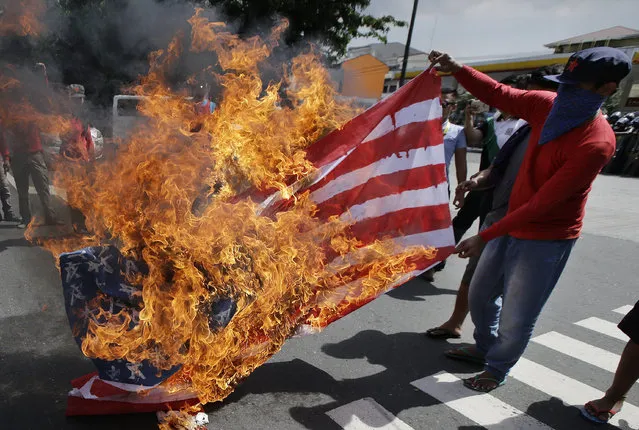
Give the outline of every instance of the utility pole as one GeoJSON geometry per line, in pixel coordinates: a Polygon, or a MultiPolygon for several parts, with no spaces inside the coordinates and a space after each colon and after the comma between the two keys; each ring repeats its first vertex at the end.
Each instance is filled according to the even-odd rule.
{"type": "Polygon", "coordinates": [[[400,88],[404,85],[405,81],[408,59],[410,52],[410,48],[415,19],[418,6],[419,0],[414,0],[414,4],[410,23],[409,28],[407,40],[405,48],[404,56],[400,78],[399,86],[400,88]]]}

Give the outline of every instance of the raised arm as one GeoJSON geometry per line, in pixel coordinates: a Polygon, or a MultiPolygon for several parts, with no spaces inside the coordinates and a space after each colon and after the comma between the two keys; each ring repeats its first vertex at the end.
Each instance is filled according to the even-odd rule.
{"type": "Polygon", "coordinates": [[[505,112],[533,123],[543,121],[550,109],[555,96],[551,92],[535,91],[525,91],[512,88],[506,85],[501,84],[484,74],[469,67],[465,66],[451,58],[448,54],[436,51],[432,51],[429,55],[432,67],[436,65],[439,71],[453,74],[457,81],[469,92],[482,101],[505,112]]]}
{"type": "Polygon", "coordinates": [[[554,97],[552,93],[540,91],[527,91],[516,89],[498,82],[484,74],[465,65],[457,72],[453,74],[458,82],[462,86],[473,95],[485,103],[518,118],[521,118],[529,122],[534,122],[536,118],[542,117],[544,118],[551,108],[554,97]]]}

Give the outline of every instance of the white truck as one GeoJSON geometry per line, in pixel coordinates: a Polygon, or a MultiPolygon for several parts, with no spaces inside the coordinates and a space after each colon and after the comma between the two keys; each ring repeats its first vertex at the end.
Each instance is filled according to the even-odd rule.
{"type": "Polygon", "coordinates": [[[144,96],[128,95],[116,95],[113,100],[112,123],[112,135],[114,142],[119,143],[125,142],[131,132],[140,125],[144,124],[147,120],[138,109],[139,102],[144,99],[144,96]]]}

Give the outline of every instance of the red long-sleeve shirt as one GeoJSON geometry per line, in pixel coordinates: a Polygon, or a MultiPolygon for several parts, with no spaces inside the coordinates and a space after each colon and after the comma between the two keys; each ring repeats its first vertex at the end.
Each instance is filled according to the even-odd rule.
{"type": "Polygon", "coordinates": [[[508,213],[503,219],[482,232],[480,236],[486,241],[506,235],[521,239],[550,240],[573,239],[579,237],[583,222],[586,203],[593,181],[615,152],[615,134],[602,115],[597,115],[595,119],[543,145],[538,145],[540,134],[556,95],[550,92],[517,90],[501,84],[483,74],[465,66],[455,77],[462,86],[485,103],[525,120],[532,126],[529,145],[511,194],[508,213]]]}
{"type": "Polygon", "coordinates": [[[78,118],[73,118],[71,121],[71,129],[68,135],[65,137],[60,149],[60,153],[66,157],[73,160],[89,161],[94,158],[94,145],[89,126],[85,127],[83,123],[78,118]]]}

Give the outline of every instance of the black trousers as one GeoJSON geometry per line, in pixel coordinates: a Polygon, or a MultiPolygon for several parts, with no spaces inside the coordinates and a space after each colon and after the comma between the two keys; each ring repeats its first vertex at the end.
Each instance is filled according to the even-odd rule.
{"type": "Polygon", "coordinates": [[[452,220],[452,224],[454,232],[455,242],[458,243],[464,235],[479,217],[480,227],[483,222],[487,214],[490,210],[491,200],[490,202],[491,192],[482,190],[480,191],[472,191],[468,193],[465,199],[463,207],[459,210],[457,214],[452,220]]]}

